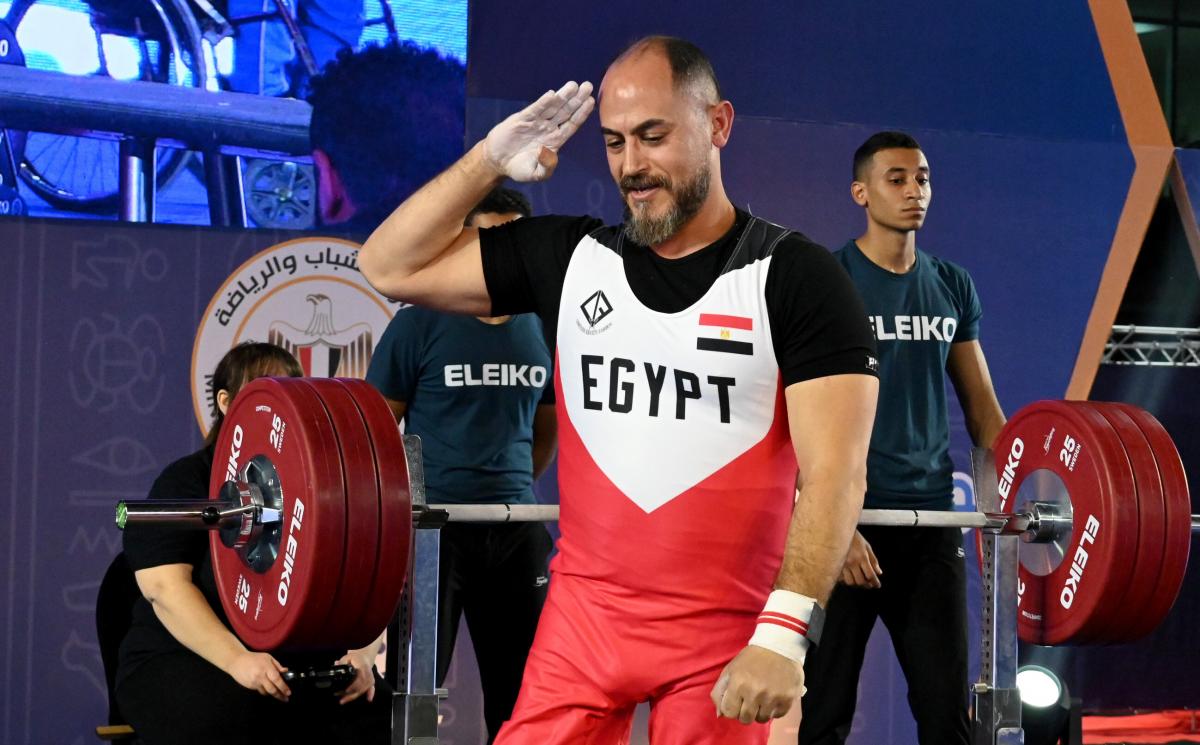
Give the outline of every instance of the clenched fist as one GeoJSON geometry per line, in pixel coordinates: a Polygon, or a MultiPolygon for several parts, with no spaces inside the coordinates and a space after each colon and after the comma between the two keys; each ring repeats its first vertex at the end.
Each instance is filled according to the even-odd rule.
{"type": "Polygon", "coordinates": [[[738,719],[742,724],[763,723],[785,715],[793,705],[799,706],[799,699],[804,689],[804,672],[801,664],[770,650],[755,646],[747,646],[724,668],[711,694],[718,716],[738,719]]]}

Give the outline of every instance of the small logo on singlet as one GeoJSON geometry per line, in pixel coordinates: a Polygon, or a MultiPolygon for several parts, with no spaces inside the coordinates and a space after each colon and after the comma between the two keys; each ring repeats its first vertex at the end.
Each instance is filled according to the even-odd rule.
{"type": "Polygon", "coordinates": [[[596,291],[585,300],[580,306],[582,312],[585,319],[591,328],[595,328],[595,326],[612,312],[612,305],[602,291],[596,291]]]}
{"type": "Polygon", "coordinates": [[[878,372],[878,359],[873,356],[867,356],[867,369],[873,372],[878,372]]]}

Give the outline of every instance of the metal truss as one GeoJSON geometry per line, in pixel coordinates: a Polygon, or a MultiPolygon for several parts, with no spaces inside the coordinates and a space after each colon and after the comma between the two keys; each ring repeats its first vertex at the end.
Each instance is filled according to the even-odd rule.
{"type": "Polygon", "coordinates": [[[1200,367],[1200,328],[1183,328],[1147,326],[1115,325],[1106,345],[1102,364],[1121,365],[1178,367],[1200,367]]]}

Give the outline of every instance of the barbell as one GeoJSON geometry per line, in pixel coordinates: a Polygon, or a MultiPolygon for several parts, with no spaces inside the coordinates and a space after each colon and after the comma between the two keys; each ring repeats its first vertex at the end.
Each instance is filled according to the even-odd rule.
{"type": "MultiPolygon", "coordinates": [[[[250,647],[261,650],[342,649],[363,647],[378,635],[396,611],[408,572],[414,523],[427,508],[412,503],[407,455],[389,406],[368,383],[352,379],[260,378],[245,386],[228,410],[215,447],[210,500],[149,500],[121,502],[117,508],[117,526],[160,523],[211,529],[210,548],[218,593],[233,630],[250,647]]],[[[1182,584],[1194,523],[1184,469],[1172,440],[1153,415],[1130,405],[1090,402],[1039,401],[1020,410],[1005,426],[994,445],[999,511],[862,510],[859,525],[956,527],[1021,536],[1018,627],[1022,639],[1040,644],[1109,643],[1137,639],[1157,626],[1172,606],[1182,584]]],[[[482,522],[557,520],[557,505],[436,505],[451,521],[482,522]]]]}

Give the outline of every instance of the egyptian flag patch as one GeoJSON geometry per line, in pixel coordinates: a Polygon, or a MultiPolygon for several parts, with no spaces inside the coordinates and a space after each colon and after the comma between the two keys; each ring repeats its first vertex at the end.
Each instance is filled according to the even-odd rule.
{"type": "Polygon", "coordinates": [[[699,332],[697,343],[697,350],[747,355],[753,355],[752,333],[753,329],[753,319],[749,317],[703,313],[699,317],[699,332]]]}

